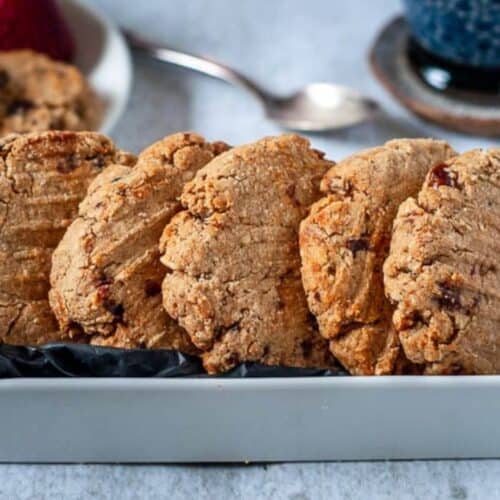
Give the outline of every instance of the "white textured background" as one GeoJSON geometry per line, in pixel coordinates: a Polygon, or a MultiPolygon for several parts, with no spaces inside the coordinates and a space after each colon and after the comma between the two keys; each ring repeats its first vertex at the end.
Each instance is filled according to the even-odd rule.
{"type": "MultiPolygon", "coordinates": [[[[212,55],[246,72],[276,91],[286,92],[310,81],[333,81],[357,88],[381,101],[391,117],[382,123],[362,126],[335,134],[312,137],[314,144],[336,160],[356,150],[397,136],[426,135],[446,138],[459,150],[494,145],[495,141],[449,133],[415,119],[389,98],[370,73],[366,61],[367,51],[378,29],[401,8],[395,0],[89,0],[119,23],[174,47],[212,55]]],[[[427,462],[324,463],[235,466],[54,466],[0,465],[0,499],[133,499],[144,500],[161,498],[180,499],[288,499],[292,500],[321,499],[481,499],[500,498],[500,461],[431,461],[427,462]]],[[[135,57],[136,76],[130,107],[113,135],[121,147],[137,151],[165,134],[182,129],[196,130],[212,139],[222,139],[235,144],[279,131],[265,120],[252,98],[217,81],[135,57]]]]}

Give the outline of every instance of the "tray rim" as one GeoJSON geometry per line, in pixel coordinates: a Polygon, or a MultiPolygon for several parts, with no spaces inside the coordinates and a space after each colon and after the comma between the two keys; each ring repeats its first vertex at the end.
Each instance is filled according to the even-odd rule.
{"type": "Polygon", "coordinates": [[[79,389],[84,390],[148,390],[185,390],[202,388],[208,390],[232,389],[243,390],[274,390],[312,388],[345,387],[360,388],[373,387],[379,389],[383,387],[387,388],[428,389],[448,387],[453,388],[496,387],[500,388],[500,375],[460,375],[456,376],[373,376],[305,377],[266,377],[239,379],[221,378],[172,377],[168,378],[106,378],[102,377],[60,378],[32,378],[28,377],[0,379],[0,392],[11,390],[29,390],[38,389],[71,390],[79,389]]]}
{"type": "Polygon", "coordinates": [[[318,377],[235,379],[214,378],[193,379],[82,378],[78,379],[4,379],[0,381],[0,397],[5,406],[0,414],[0,463],[194,463],[289,462],[298,461],[493,458],[500,458],[500,427],[495,416],[500,414],[500,375],[485,376],[395,376],[373,377],[318,377]]]}

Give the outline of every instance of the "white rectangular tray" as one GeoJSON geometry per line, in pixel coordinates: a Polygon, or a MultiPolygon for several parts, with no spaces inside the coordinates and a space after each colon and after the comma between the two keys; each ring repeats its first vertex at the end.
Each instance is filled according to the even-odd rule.
{"type": "Polygon", "coordinates": [[[242,379],[20,379],[0,381],[0,462],[219,462],[394,459],[500,457],[500,376],[456,377],[365,377],[242,379]]]}

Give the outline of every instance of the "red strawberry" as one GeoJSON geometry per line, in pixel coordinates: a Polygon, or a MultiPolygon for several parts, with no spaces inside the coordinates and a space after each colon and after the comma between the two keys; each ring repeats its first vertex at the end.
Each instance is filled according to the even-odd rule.
{"type": "Polygon", "coordinates": [[[74,54],[74,41],[59,9],[54,0],[0,0],[0,50],[29,49],[46,54],[53,58],[67,61],[71,60],[74,54]]]}

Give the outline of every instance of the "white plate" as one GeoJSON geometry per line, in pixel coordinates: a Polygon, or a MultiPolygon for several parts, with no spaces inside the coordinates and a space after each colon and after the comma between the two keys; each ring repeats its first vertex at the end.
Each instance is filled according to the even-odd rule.
{"type": "Polygon", "coordinates": [[[129,98],[133,73],[129,48],[120,32],[109,19],[89,6],[77,0],[60,0],[60,5],[76,43],[76,57],[74,62],[86,76],[92,86],[105,104],[105,110],[99,131],[105,134],[110,133],[123,113],[129,98]]]}
{"type": "Polygon", "coordinates": [[[353,377],[266,379],[26,379],[0,381],[0,462],[215,462],[395,459],[453,458],[500,458],[500,376],[389,377],[353,377]]]}

